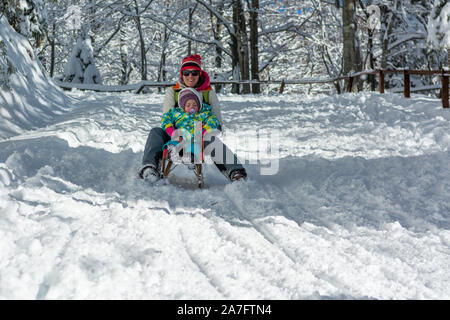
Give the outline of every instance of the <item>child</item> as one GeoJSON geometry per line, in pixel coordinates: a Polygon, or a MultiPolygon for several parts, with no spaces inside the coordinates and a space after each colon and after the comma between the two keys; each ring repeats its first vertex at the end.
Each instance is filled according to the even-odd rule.
{"type": "MultiPolygon", "coordinates": [[[[173,140],[181,141],[179,134],[187,141],[186,151],[194,154],[198,152],[198,144],[192,144],[208,133],[218,128],[219,122],[217,118],[212,112],[212,108],[208,105],[202,102],[202,97],[198,91],[192,88],[187,87],[179,92],[178,101],[178,106],[171,109],[162,116],[161,126],[173,140]]],[[[173,159],[179,153],[173,151],[173,147],[168,151],[173,159]]]]}

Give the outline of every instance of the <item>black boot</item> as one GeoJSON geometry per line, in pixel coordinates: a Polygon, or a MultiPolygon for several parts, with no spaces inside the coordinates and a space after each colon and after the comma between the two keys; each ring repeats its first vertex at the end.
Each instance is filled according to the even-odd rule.
{"type": "Polygon", "coordinates": [[[229,175],[229,178],[231,182],[243,180],[246,180],[247,178],[246,170],[243,168],[241,169],[236,169],[231,171],[229,175]]]}

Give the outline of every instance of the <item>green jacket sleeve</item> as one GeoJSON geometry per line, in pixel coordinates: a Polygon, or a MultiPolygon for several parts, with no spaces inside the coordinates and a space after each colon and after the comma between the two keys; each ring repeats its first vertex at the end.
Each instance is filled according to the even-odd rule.
{"type": "Polygon", "coordinates": [[[172,127],[174,126],[173,115],[172,109],[167,112],[163,114],[161,122],[161,126],[165,131],[168,127],[172,126],[172,127]]]}

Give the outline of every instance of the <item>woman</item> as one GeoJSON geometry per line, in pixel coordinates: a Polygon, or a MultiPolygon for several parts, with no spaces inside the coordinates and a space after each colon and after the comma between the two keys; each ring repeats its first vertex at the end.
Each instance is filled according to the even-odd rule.
{"type": "MultiPolygon", "coordinates": [[[[163,103],[163,113],[167,112],[178,105],[178,95],[181,90],[185,88],[195,88],[202,96],[204,102],[211,106],[212,112],[217,118],[219,122],[219,131],[223,125],[219,102],[216,93],[211,87],[209,75],[201,68],[201,57],[198,55],[191,55],[183,58],[180,69],[180,77],[176,85],[167,89],[163,103]]],[[[162,157],[162,146],[172,139],[161,127],[154,127],[150,132],[146,144],[142,161],[142,166],[139,172],[139,176],[143,179],[153,182],[160,178],[159,171],[159,164],[162,157]]],[[[246,171],[238,161],[237,158],[217,137],[213,136],[209,141],[204,141],[205,150],[213,150],[210,155],[218,169],[231,181],[235,181],[247,178],[246,171]],[[232,154],[232,161],[226,161],[228,154],[232,154]],[[213,148],[206,148],[212,143],[213,148]],[[220,150],[223,152],[214,152],[220,150]]]]}

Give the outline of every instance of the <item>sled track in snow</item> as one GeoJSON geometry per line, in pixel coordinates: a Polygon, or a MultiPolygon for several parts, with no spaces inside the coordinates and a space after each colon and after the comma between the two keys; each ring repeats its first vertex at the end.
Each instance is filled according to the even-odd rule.
{"type": "Polygon", "coordinates": [[[59,261],[55,263],[51,269],[44,277],[42,283],[40,283],[38,287],[38,291],[36,295],[36,300],[45,300],[48,293],[55,280],[55,279],[62,268],[61,265],[64,261],[64,257],[70,245],[74,239],[78,231],[79,230],[75,230],[70,233],[70,237],[62,247],[55,259],[59,259],[59,261]]]}
{"type": "MultiPolygon", "coordinates": [[[[182,245],[189,259],[196,267],[199,271],[205,278],[210,285],[221,295],[224,297],[230,297],[226,290],[220,283],[219,279],[210,273],[208,269],[204,265],[199,257],[195,254],[193,252],[187,243],[185,233],[179,223],[178,219],[176,219],[178,232],[182,241],[182,245]]],[[[176,216],[185,213],[181,213],[173,212],[170,208],[166,209],[170,215],[174,215],[176,216]]],[[[197,215],[196,213],[188,213],[190,214],[197,215]]]]}
{"type": "Polygon", "coordinates": [[[185,240],[186,238],[183,232],[181,227],[178,226],[180,236],[184,245],[184,248],[191,262],[197,267],[201,274],[205,275],[204,276],[211,285],[214,288],[224,297],[226,298],[230,296],[223,287],[218,279],[209,272],[204,266],[200,258],[195,255],[187,244],[185,240]]]}
{"type": "MultiPolygon", "coordinates": [[[[304,207],[302,203],[298,200],[298,198],[293,195],[292,191],[285,187],[280,189],[282,195],[286,195],[289,201],[296,204],[296,208],[300,210],[302,214],[305,219],[307,218],[311,219],[312,218],[304,207]]],[[[288,210],[284,212],[287,217],[294,221],[300,226],[301,226],[302,222],[301,220],[300,222],[298,217],[292,214],[288,210]]],[[[319,224],[326,227],[330,227],[330,223],[319,217],[315,216],[313,221],[316,223],[321,223],[319,224]]]]}
{"type": "MultiPolygon", "coordinates": [[[[353,299],[355,296],[351,293],[355,290],[351,286],[329,275],[322,271],[314,274],[315,277],[326,281],[343,292],[342,294],[342,298],[348,298],[353,299]]],[[[289,200],[297,205],[297,207],[301,209],[302,213],[306,216],[307,211],[305,210],[303,206],[298,199],[292,193],[288,188],[282,187],[280,189],[282,194],[286,195],[289,200]]],[[[286,216],[293,220],[301,227],[301,224],[298,218],[290,213],[285,212],[286,216]]],[[[315,218],[323,227],[328,228],[331,223],[324,221],[324,219],[315,217],[315,218]]],[[[359,298],[367,299],[367,297],[361,297],[359,298]]]]}
{"type": "MultiPolygon", "coordinates": [[[[240,248],[245,252],[252,251],[252,252],[256,249],[248,243],[248,239],[244,239],[240,234],[235,231],[236,226],[228,221],[222,219],[215,214],[208,217],[208,221],[219,237],[223,240],[236,246],[240,248]],[[226,224],[232,228],[232,231],[227,228],[226,229],[226,224]],[[220,226],[221,222],[225,223],[225,226],[220,226]]],[[[279,279],[273,278],[267,272],[263,267],[262,269],[259,260],[247,260],[239,254],[234,254],[233,257],[234,261],[238,262],[250,269],[252,273],[257,273],[269,283],[275,287],[280,285],[279,279]]],[[[266,237],[262,236],[261,239],[267,243],[266,237]]],[[[277,246],[272,244],[272,247],[276,248],[280,251],[277,246]]],[[[250,221],[247,222],[252,225],[250,221]]]]}
{"type": "MultiPolygon", "coordinates": [[[[275,235],[263,225],[253,220],[246,212],[246,208],[240,205],[240,203],[234,199],[226,192],[224,192],[239,212],[240,216],[251,223],[255,230],[267,241],[282,251],[289,260],[296,265],[300,265],[305,264],[289,249],[284,246],[277,240],[275,235]]],[[[349,293],[353,291],[351,287],[341,281],[322,272],[313,272],[312,274],[316,279],[324,281],[331,285],[337,289],[349,293]]],[[[292,194],[292,193],[284,188],[278,191],[281,195],[287,195],[288,198],[299,206],[306,218],[306,211],[292,194]]],[[[296,223],[301,228],[302,222],[292,214],[284,210],[283,213],[288,218],[296,223]]],[[[321,219],[317,220],[325,226],[329,226],[321,219]]]]}
{"type": "MultiPolygon", "coordinates": [[[[299,259],[296,254],[289,249],[284,246],[277,240],[275,235],[263,225],[259,223],[254,221],[246,212],[245,208],[241,206],[239,202],[234,199],[225,191],[226,195],[237,209],[240,216],[249,222],[260,235],[273,246],[280,250],[294,265],[302,265],[305,263],[299,259]]],[[[338,280],[332,277],[327,275],[323,272],[318,273],[312,272],[311,274],[315,279],[326,282],[338,290],[342,290],[343,289],[347,292],[351,292],[352,288],[338,280]]],[[[295,217],[288,213],[288,218],[292,220],[301,228],[301,224],[295,217]]],[[[292,194],[288,193],[289,198],[293,198],[292,194]]],[[[283,192],[287,192],[284,189],[283,192]]],[[[296,200],[295,203],[299,203],[296,200]]]]}
{"type": "MultiPolygon", "coordinates": [[[[251,245],[246,238],[241,237],[236,229],[242,227],[241,225],[236,226],[231,222],[221,218],[214,213],[210,215],[188,212],[170,212],[179,217],[199,217],[205,225],[199,224],[198,220],[189,222],[197,224],[198,228],[209,229],[220,239],[212,242],[224,247],[231,246],[237,249],[235,250],[226,252],[227,261],[219,262],[220,254],[216,256],[217,260],[210,260],[211,255],[207,253],[201,254],[195,252],[190,241],[193,236],[190,232],[185,230],[189,224],[186,220],[182,228],[179,221],[177,221],[177,227],[183,243],[183,247],[190,260],[209,283],[219,294],[226,298],[234,297],[236,295],[235,290],[243,289],[236,285],[232,277],[230,282],[229,274],[220,267],[231,260],[245,268],[246,272],[254,275],[258,274],[257,278],[263,279],[270,285],[274,287],[279,287],[283,277],[273,277],[265,268],[261,268],[261,259],[267,259],[267,257],[261,257],[255,260],[253,259],[249,260],[247,255],[242,255],[236,252],[251,252],[255,253],[255,245],[251,245]]],[[[279,249],[279,245],[271,243],[264,235],[260,233],[260,238],[265,244],[269,243],[272,249],[280,253],[279,257],[285,257],[286,255],[283,251],[279,249]]],[[[299,298],[288,284],[283,289],[289,291],[289,297],[299,298]]],[[[259,233],[251,222],[245,219],[248,226],[259,233]]],[[[291,258],[288,257],[287,263],[298,267],[299,263],[293,263],[291,258]]],[[[248,290],[256,290],[251,285],[248,290]]],[[[240,213],[238,218],[243,219],[240,213]]],[[[225,203],[229,203],[228,199],[225,203]]]]}
{"type": "Polygon", "coordinates": [[[245,210],[234,198],[229,195],[226,190],[224,193],[237,210],[239,214],[244,220],[248,221],[261,236],[272,245],[276,247],[281,250],[284,254],[291,262],[295,264],[299,262],[293,253],[289,250],[280,244],[274,235],[263,225],[256,222],[252,218],[247,215],[245,210]]]}

